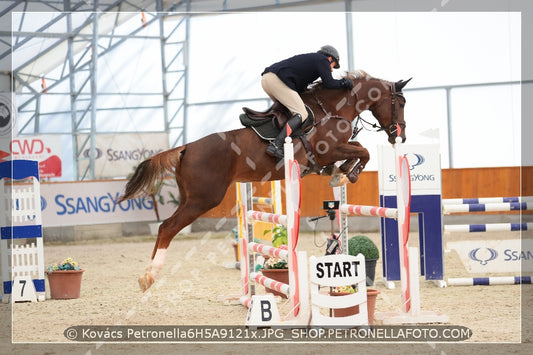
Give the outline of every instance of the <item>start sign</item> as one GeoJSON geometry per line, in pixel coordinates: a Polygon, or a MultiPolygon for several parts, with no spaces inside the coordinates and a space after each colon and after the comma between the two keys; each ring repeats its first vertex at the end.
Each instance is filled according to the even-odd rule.
{"type": "Polygon", "coordinates": [[[328,255],[318,258],[311,258],[311,272],[310,276],[312,282],[325,286],[331,286],[331,287],[356,284],[360,280],[366,280],[365,260],[362,254],[355,256],[340,254],[328,255]]]}
{"type": "Polygon", "coordinates": [[[358,276],[358,272],[357,267],[359,265],[359,261],[344,261],[340,262],[318,262],[316,266],[316,277],[321,278],[328,277],[326,278],[337,277],[343,277],[358,276]]]}

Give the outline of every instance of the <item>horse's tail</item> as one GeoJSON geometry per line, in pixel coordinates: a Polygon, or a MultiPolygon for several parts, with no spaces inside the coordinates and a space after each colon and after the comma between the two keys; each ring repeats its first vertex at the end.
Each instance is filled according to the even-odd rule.
{"type": "Polygon", "coordinates": [[[182,152],[185,150],[186,146],[181,146],[176,148],[162,152],[150,158],[143,161],[136,169],[133,175],[128,182],[126,186],[124,195],[118,198],[117,203],[133,198],[145,195],[152,194],[154,185],[169,173],[174,173],[179,166],[182,152]]]}

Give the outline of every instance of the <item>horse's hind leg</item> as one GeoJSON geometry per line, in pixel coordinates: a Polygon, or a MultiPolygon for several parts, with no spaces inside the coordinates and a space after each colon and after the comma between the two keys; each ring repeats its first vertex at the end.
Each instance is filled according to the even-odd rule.
{"type": "Polygon", "coordinates": [[[180,205],[173,215],[166,219],[159,228],[158,235],[152,254],[152,260],[144,276],[139,279],[139,283],[144,293],[153,283],[155,279],[160,272],[165,261],[166,253],[168,247],[173,238],[185,227],[195,221],[198,217],[212,208],[220,204],[225,195],[230,182],[219,176],[212,180],[213,174],[209,175],[209,180],[205,180],[206,174],[201,174],[195,178],[191,178],[187,181],[193,181],[193,184],[185,183],[177,183],[180,187],[180,196],[183,196],[180,205]],[[213,180],[219,182],[213,184],[213,180]],[[209,190],[206,186],[210,186],[209,190]]]}
{"type": "Polygon", "coordinates": [[[178,232],[191,223],[203,213],[207,211],[200,209],[187,207],[187,203],[181,204],[172,216],[167,219],[160,225],[157,238],[154,247],[152,254],[151,262],[145,274],[139,278],[139,284],[143,292],[145,291],[154,283],[155,279],[160,272],[164,264],[167,249],[171,241],[178,232]]]}

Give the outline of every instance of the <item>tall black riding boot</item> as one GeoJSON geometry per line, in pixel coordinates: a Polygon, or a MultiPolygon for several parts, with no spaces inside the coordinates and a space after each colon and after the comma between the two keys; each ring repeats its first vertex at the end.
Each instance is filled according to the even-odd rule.
{"type": "Polygon", "coordinates": [[[275,157],[279,159],[283,159],[284,157],[283,145],[285,141],[287,134],[287,126],[288,124],[293,132],[302,125],[302,119],[300,114],[296,114],[291,117],[278,135],[272,143],[267,147],[266,151],[268,155],[275,157]]]}

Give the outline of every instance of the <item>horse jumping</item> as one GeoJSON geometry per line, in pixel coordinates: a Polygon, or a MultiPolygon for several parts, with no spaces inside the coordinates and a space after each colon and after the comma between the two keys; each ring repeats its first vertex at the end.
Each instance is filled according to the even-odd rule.
{"type": "MultiPolygon", "coordinates": [[[[279,162],[265,153],[268,142],[262,139],[249,127],[209,135],[198,140],[158,154],[142,162],[126,185],[125,192],[118,202],[148,194],[156,181],[166,174],[173,173],[177,182],[181,201],[177,211],[160,225],[148,270],[138,281],[145,292],[153,283],[164,263],[166,251],[172,239],[181,229],[190,224],[204,213],[220,204],[229,186],[238,181],[245,182],[279,180],[284,178],[283,160],[279,162]]],[[[357,126],[352,130],[352,123],[364,110],[370,110],[379,123],[376,131],[385,131],[392,145],[399,134],[405,142],[404,99],[401,89],[410,81],[391,82],[371,77],[366,72],[346,73],[354,82],[353,89],[326,89],[319,81],[302,95],[304,102],[315,114],[314,128],[307,134],[306,139],[296,140],[294,145],[295,157],[302,169],[302,176],[313,172],[332,176],[333,184],[339,184],[343,173],[352,182],[356,181],[369,159],[369,153],[360,143],[350,140],[356,133],[357,126]],[[344,161],[340,167],[333,165],[338,161],[344,161]]]]}

